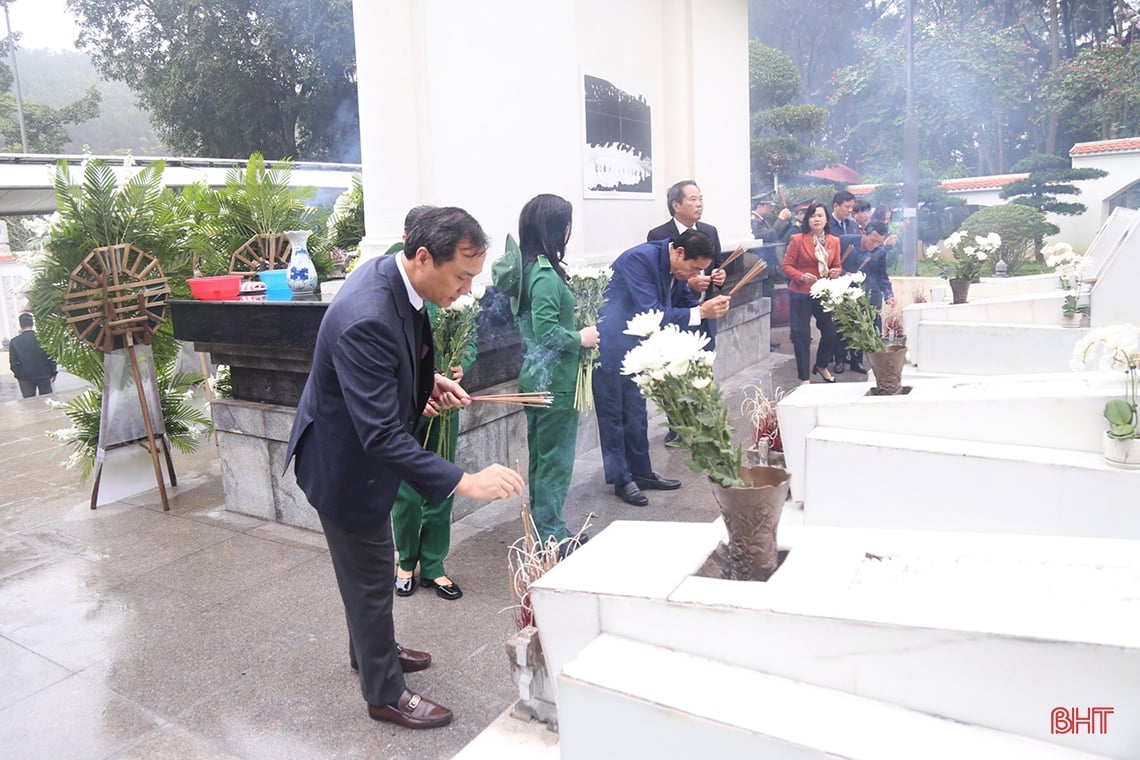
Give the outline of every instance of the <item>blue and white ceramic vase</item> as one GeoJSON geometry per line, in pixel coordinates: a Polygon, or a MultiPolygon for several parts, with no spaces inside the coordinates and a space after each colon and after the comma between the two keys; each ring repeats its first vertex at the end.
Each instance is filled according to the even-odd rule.
{"type": "Polygon", "coordinates": [[[307,240],[312,232],[308,230],[285,231],[292,249],[287,268],[287,275],[286,279],[288,286],[294,293],[303,294],[313,293],[318,286],[318,276],[307,248],[307,240]]]}

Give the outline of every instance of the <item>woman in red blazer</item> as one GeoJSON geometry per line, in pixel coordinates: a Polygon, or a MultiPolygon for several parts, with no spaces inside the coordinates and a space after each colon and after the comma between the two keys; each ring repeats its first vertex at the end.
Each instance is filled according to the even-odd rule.
{"type": "Polygon", "coordinates": [[[819,301],[810,296],[811,286],[820,278],[837,278],[841,273],[839,239],[826,233],[828,219],[827,210],[822,204],[812,203],[805,212],[801,233],[792,235],[788,243],[782,269],[788,278],[791,339],[795,353],[798,376],[802,384],[810,383],[809,366],[811,335],[810,319],[814,315],[821,336],[814,366],[810,369],[811,374],[819,374],[825,382],[832,383],[836,380],[826,366],[833,354],[836,331],[831,317],[822,307],[819,301]]]}

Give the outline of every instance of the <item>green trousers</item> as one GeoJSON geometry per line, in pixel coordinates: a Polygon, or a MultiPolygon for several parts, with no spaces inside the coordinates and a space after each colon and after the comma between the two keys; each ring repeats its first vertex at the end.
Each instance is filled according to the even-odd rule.
{"type": "Polygon", "coordinates": [[[578,427],[579,413],[572,405],[573,393],[569,393],[569,408],[562,408],[557,398],[554,409],[526,408],[529,461],[528,478],[531,513],[540,540],[544,542],[552,537],[560,541],[568,536],[563,515],[563,506],[572,477],[578,427]]]}
{"type": "MultiPolygon", "coordinates": [[[[437,505],[429,505],[420,494],[406,482],[401,482],[392,510],[393,535],[400,569],[413,572],[418,562],[422,578],[433,579],[446,575],[443,564],[450,547],[451,514],[454,496],[450,496],[437,505]]],[[[458,413],[452,413],[450,425],[440,424],[443,417],[433,418],[421,417],[414,432],[415,438],[430,450],[437,451],[442,427],[447,427],[449,460],[454,461],[459,428],[458,413]]]]}

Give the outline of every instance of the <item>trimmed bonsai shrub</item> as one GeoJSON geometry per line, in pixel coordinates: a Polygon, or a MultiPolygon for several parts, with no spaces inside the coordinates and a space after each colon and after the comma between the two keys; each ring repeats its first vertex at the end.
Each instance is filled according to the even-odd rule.
{"type": "Polygon", "coordinates": [[[1005,261],[1007,274],[1012,277],[1020,265],[1036,253],[1035,241],[1047,233],[1049,226],[1043,213],[1033,208],[1014,202],[982,208],[965,219],[960,228],[972,236],[979,235],[983,236],[995,231],[1000,237],[1002,242],[989,263],[991,273],[998,260],[1005,261]]]}

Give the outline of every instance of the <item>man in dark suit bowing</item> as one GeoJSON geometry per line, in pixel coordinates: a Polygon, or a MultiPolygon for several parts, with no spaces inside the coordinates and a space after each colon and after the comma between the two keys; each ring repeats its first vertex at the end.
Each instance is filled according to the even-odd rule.
{"type": "Polygon", "coordinates": [[[686,297],[676,294],[694,274],[711,265],[714,251],[711,239],[701,231],[689,230],[672,240],[647,242],[624,252],[611,265],[612,275],[605,293],[606,300],[599,313],[600,362],[593,375],[593,389],[606,482],[614,486],[615,494],[629,505],[646,506],[649,502],[642,489],[671,490],[681,487],[679,481],[662,478],[653,471],[648,451],[647,413],[645,400],[631,378],[620,373],[625,354],[639,342],[641,338],[625,334],[628,320],[640,313],[656,310],[664,313],[663,323],[694,329],[702,319],[717,319],[728,311],[729,296],[716,296],[699,303],[690,291],[686,297]]]}
{"type": "MultiPolygon", "coordinates": [[[[715,227],[700,220],[703,214],[703,193],[693,180],[683,180],[671,186],[667,191],[666,198],[671,220],[647,232],[647,242],[662,240],[671,240],[691,228],[702,232],[711,239],[713,251],[712,266],[716,267],[721,259],[721,247],[718,233],[715,227]]],[[[683,306],[688,296],[687,291],[696,294],[698,302],[711,295],[710,286],[720,287],[724,285],[726,273],[717,267],[708,273],[707,267],[692,276],[677,290],[678,305],[683,306]]],[[[703,319],[696,328],[710,337],[709,350],[715,349],[716,321],[703,319]]],[[[670,427],[665,436],[665,443],[669,445],[679,440],[679,435],[670,427]]]]}
{"type": "Polygon", "coordinates": [[[358,668],[360,684],[370,717],[412,728],[434,728],[451,722],[451,711],[406,689],[404,674],[430,666],[430,654],[400,647],[395,640],[392,612],[395,569],[390,512],[401,481],[406,481],[433,504],[454,493],[477,499],[499,499],[522,491],[522,478],[509,468],[494,464],[473,475],[422,447],[413,436],[414,427],[429,399],[439,409],[471,403],[460,385],[435,373],[431,326],[424,313],[425,300],[445,307],[470,290],[484,263],[487,239],[477,221],[460,208],[437,208],[424,213],[409,232],[403,254],[373,258],[358,266],[329,306],[320,327],[309,377],[300,400],[286,455],[286,463],[294,457],[297,482],[319,514],[346,613],[351,663],[358,668]]]}

